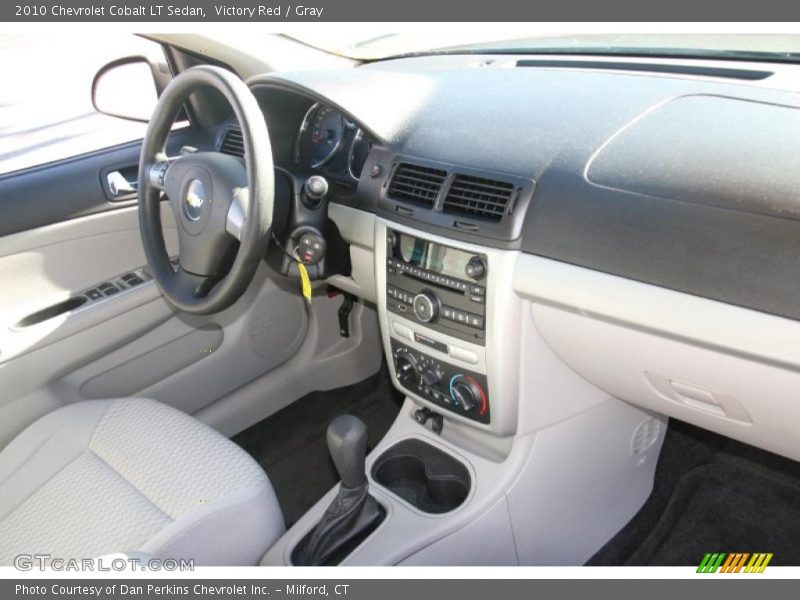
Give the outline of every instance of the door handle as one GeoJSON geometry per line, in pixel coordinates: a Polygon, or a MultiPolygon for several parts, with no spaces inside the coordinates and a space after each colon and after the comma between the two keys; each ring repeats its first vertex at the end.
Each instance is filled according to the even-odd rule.
{"type": "Polygon", "coordinates": [[[107,179],[108,189],[114,197],[121,196],[126,196],[137,192],[138,182],[127,180],[120,171],[112,171],[107,174],[107,179]]]}

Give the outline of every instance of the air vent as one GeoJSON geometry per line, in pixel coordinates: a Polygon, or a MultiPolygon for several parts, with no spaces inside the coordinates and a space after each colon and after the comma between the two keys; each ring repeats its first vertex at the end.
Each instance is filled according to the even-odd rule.
{"type": "Polygon", "coordinates": [[[633,433],[631,444],[631,453],[635,456],[641,455],[647,450],[655,444],[660,433],[661,424],[656,418],[648,418],[637,426],[633,433]]]}
{"type": "Polygon", "coordinates": [[[450,213],[455,213],[482,218],[493,221],[500,221],[505,215],[510,213],[511,202],[515,194],[515,186],[507,182],[484,178],[465,175],[455,175],[444,202],[443,211],[450,213]]]}
{"type": "Polygon", "coordinates": [[[238,129],[229,129],[226,132],[218,150],[223,153],[235,156],[242,157],[244,156],[244,145],[241,131],[238,129]]]}
{"type": "Polygon", "coordinates": [[[397,200],[411,201],[433,206],[440,191],[447,174],[444,170],[421,166],[409,163],[400,163],[395,170],[388,188],[387,196],[397,200]]]}

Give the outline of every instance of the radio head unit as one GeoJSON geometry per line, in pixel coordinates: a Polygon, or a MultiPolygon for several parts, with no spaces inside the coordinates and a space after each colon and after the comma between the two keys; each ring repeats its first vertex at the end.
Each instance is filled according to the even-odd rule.
{"type": "Polygon", "coordinates": [[[484,284],[488,271],[486,255],[478,253],[472,253],[389,229],[387,233],[386,298],[388,310],[419,322],[432,329],[454,337],[481,345],[485,345],[486,288],[484,284]]]}

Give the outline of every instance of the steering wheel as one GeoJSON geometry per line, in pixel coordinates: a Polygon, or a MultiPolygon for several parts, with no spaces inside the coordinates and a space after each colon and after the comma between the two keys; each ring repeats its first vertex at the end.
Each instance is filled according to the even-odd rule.
{"type": "Polygon", "coordinates": [[[139,223],[146,257],[155,280],[166,300],[180,311],[202,315],[216,313],[230,306],[245,292],[268,246],[274,206],[274,171],[270,140],[264,116],[255,98],[245,83],[233,74],[221,68],[210,66],[197,66],[184,71],[165,88],[155,108],[143,141],[139,165],[139,223]],[[190,94],[207,85],[219,91],[229,103],[240,125],[244,144],[244,164],[236,157],[216,152],[196,152],[169,159],[165,152],[165,143],[176,116],[190,94]],[[177,268],[171,263],[165,244],[161,224],[161,191],[166,193],[177,223],[180,252],[177,268]],[[222,273],[237,240],[240,246],[227,274],[222,273]]]}

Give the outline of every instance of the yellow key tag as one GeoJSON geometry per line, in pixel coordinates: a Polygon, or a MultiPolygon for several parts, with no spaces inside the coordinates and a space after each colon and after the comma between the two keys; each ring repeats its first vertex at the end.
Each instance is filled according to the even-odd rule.
{"type": "Polygon", "coordinates": [[[302,291],[302,294],[309,303],[311,302],[311,286],[310,281],[306,267],[304,263],[298,261],[298,270],[300,274],[302,291]]]}

